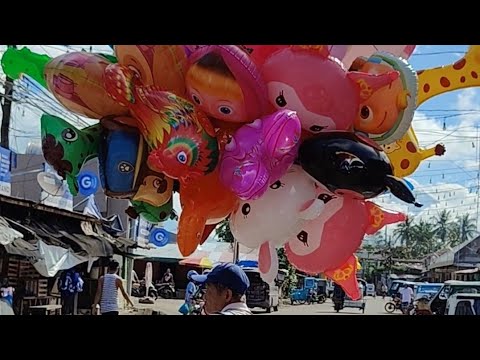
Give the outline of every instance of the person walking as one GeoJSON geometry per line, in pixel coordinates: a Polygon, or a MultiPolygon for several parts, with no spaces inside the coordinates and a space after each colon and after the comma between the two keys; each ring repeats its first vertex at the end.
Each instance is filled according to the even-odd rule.
{"type": "Polygon", "coordinates": [[[98,305],[100,305],[100,311],[101,315],[119,315],[118,302],[118,290],[120,290],[123,296],[129,305],[133,307],[133,303],[123,287],[122,278],[117,274],[119,267],[119,263],[113,259],[108,266],[108,273],[103,276],[99,279],[97,290],[94,303],[92,306],[94,311],[96,310],[98,305]]]}

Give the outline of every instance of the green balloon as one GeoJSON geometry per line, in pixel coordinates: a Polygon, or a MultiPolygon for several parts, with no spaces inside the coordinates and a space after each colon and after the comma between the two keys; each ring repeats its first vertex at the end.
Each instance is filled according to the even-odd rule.
{"type": "Polygon", "coordinates": [[[152,224],[156,224],[164,221],[168,219],[172,213],[173,207],[173,199],[171,198],[168,202],[163,205],[159,207],[156,207],[144,202],[140,201],[132,201],[132,206],[135,212],[145,220],[152,224]]]}
{"type": "Polygon", "coordinates": [[[98,156],[98,151],[101,132],[100,124],[96,124],[81,130],[75,127],[63,119],[55,116],[44,114],[41,118],[41,129],[42,149],[45,160],[50,165],[57,171],[58,175],[67,180],[68,187],[72,195],[77,195],[78,191],[78,186],[76,178],[85,162],[98,156]]]}
{"type": "Polygon", "coordinates": [[[14,80],[19,79],[21,74],[27,74],[44,87],[47,88],[46,82],[43,75],[45,66],[52,58],[47,55],[36,54],[25,47],[21,49],[8,48],[5,52],[1,60],[1,63],[4,73],[14,80]]]}

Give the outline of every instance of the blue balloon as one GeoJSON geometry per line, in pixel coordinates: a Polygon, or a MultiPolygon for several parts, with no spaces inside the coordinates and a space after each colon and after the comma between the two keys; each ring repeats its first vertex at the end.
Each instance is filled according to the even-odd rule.
{"type": "Polygon", "coordinates": [[[154,228],[150,233],[149,238],[149,242],[153,244],[158,247],[162,247],[168,244],[170,239],[169,233],[164,229],[160,228],[154,228]]]}
{"type": "Polygon", "coordinates": [[[88,196],[96,193],[98,189],[99,185],[99,180],[95,173],[88,171],[82,171],[77,177],[77,182],[79,189],[79,193],[85,196],[88,196]]]}

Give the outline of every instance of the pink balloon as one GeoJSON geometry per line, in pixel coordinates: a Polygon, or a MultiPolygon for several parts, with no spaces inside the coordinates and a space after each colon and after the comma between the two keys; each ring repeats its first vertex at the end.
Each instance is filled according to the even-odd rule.
{"type": "Polygon", "coordinates": [[[384,209],[379,206],[373,202],[367,201],[366,206],[370,219],[369,224],[365,231],[366,235],[370,235],[374,234],[380,230],[386,225],[406,221],[407,217],[405,214],[398,212],[384,209]]]}
{"type": "Polygon", "coordinates": [[[235,132],[230,141],[225,147],[220,164],[220,181],[242,200],[255,200],[262,196],[271,184],[280,179],[287,171],[293,163],[297,155],[300,143],[301,125],[296,113],[288,110],[283,110],[256,120],[252,123],[243,126],[235,132]]]}
{"type": "Polygon", "coordinates": [[[341,197],[337,196],[326,204],[325,208],[319,217],[306,223],[294,237],[284,246],[288,259],[293,266],[302,271],[313,274],[325,272],[342,266],[359,247],[365,234],[365,230],[369,224],[369,216],[364,202],[357,200],[352,197],[341,197]]]}
{"type": "Polygon", "coordinates": [[[277,251],[274,245],[270,242],[264,243],[260,246],[258,257],[258,263],[261,277],[265,282],[269,284],[273,282],[277,276],[279,267],[277,251]]]}
{"type": "Polygon", "coordinates": [[[256,200],[242,201],[230,217],[230,226],[233,236],[242,244],[251,248],[257,248],[265,242],[271,242],[277,246],[282,246],[289,238],[298,233],[299,229],[304,226],[304,222],[316,218],[322,211],[325,203],[317,199],[317,188],[313,179],[298,165],[292,165],[285,175],[269,187],[263,196],[256,200]]]}
{"type": "Polygon", "coordinates": [[[262,74],[267,86],[270,103],[278,109],[286,108],[296,111],[302,124],[302,128],[313,133],[318,133],[323,130],[351,130],[361,102],[366,100],[378,90],[398,78],[399,72],[390,72],[386,74],[376,75],[357,72],[348,72],[339,61],[330,56],[330,47],[326,45],[312,45],[310,46],[292,46],[277,51],[268,57],[262,67],[262,74]]]}
{"type": "Polygon", "coordinates": [[[403,57],[401,58],[407,59],[411,56],[415,49],[417,45],[347,45],[348,49],[345,54],[343,58],[339,58],[342,62],[346,68],[350,68],[354,60],[359,57],[363,56],[368,58],[376,52],[382,51],[390,53],[398,57],[403,57]]]}

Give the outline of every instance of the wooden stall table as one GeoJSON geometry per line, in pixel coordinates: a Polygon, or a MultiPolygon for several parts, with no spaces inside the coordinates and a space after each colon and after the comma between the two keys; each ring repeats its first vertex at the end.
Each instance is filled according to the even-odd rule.
{"type": "Polygon", "coordinates": [[[30,306],[29,311],[30,315],[36,314],[41,315],[61,315],[61,311],[62,307],[61,305],[51,304],[50,305],[46,305],[30,306]]]}

